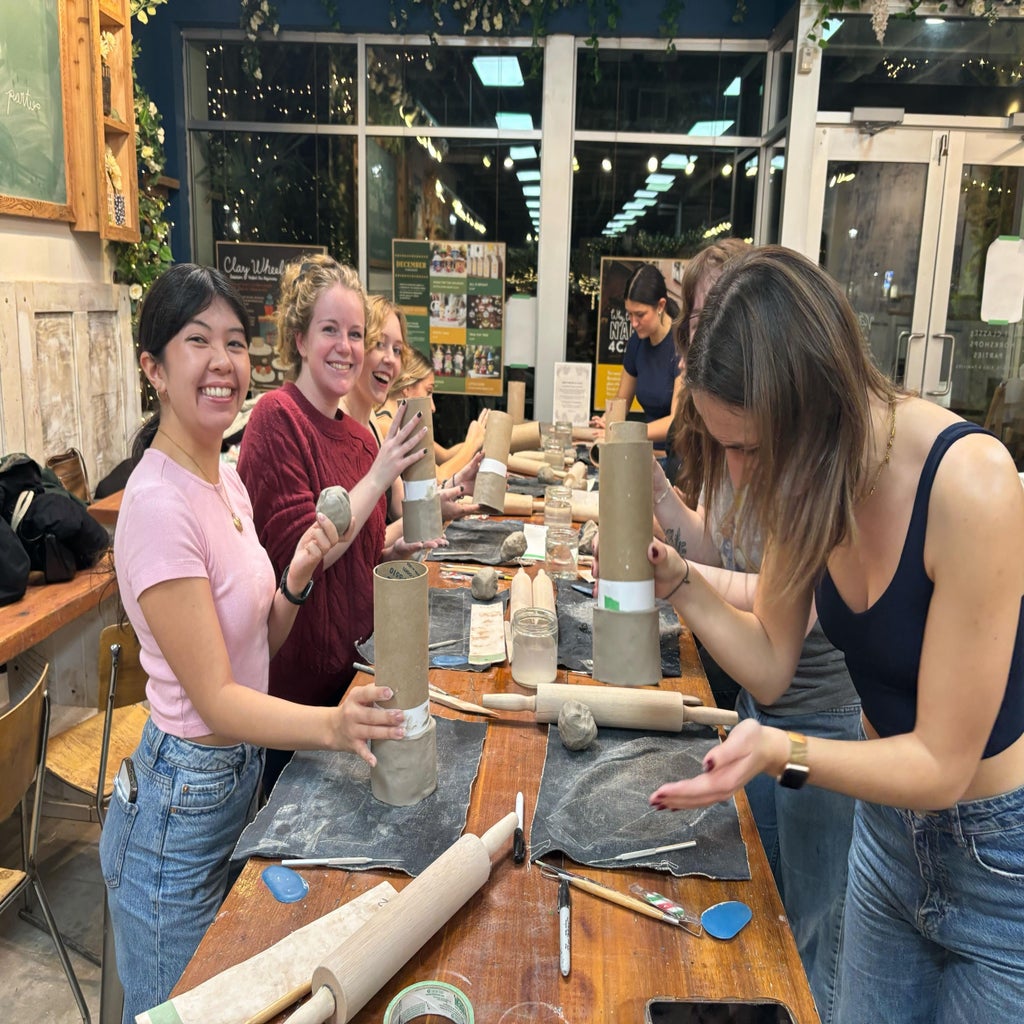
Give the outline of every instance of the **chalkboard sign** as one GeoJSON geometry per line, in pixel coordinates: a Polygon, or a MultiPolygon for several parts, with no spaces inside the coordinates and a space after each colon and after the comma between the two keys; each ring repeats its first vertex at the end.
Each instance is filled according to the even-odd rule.
{"type": "Polygon", "coordinates": [[[0,0],[0,131],[0,212],[71,220],[65,146],[62,75],[63,5],[57,0],[0,0]]]}

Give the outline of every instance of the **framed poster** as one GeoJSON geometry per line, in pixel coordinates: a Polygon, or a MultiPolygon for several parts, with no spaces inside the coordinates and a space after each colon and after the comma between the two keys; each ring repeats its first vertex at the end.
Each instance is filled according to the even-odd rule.
{"type": "Polygon", "coordinates": [[[487,395],[501,395],[503,391],[504,344],[505,244],[493,242],[392,241],[393,297],[407,315],[409,343],[431,359],[435,376],[435,392],[487,395]]]}
{"type": "Polygon", "coordinates": [[[300,256],[328,252],[324,246],[286,244],[231,242],[216,241],[215,246],[216,265],[234,284],[242,298],[250,317],[253,333],[250,351],[252,388],[265,390],[279,386],[284,380],[289,366],[280,351],[276,320],[280,281],[286,265],[300,256]]]}
{"type": "Polygon", "coordinates": [[[0,23],[3,27],[0,53],[0,213],[73,221],[64,125],[68,70],[63,62],[66,47],[65,4],[56,0],[36,0],[27,4],[22,0],[0,0],[0,23]]]}
{"type": "MultiPolygon", "coordinates": [[[[678,305],[680,301],[682,276],[687,260],[677,259],[642,259],[605,257],[601,259],[600,276],[599,313],[596,346],[596,369],[594,403],[596,411],[606,409],[608,400],[616,396],[622,372],[622,364],[627,344],[633,332],[624,304],[625,287],[631,275],[644,263],[652,263],[660,269],[664,277],[669,298],[678,305]]],[[[641,412],[640,404],[634,399],[631,412],[641,412]]]]}

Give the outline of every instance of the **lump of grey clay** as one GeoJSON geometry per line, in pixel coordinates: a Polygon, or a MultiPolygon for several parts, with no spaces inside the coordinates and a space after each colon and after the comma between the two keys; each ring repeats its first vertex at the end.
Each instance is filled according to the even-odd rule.
{"type": "Polygon", "coordinates": [[[325,488],[321,491],[316,504],[316,510],[323,513],[334,525],[340,538],[345,532],[351,523],[351,505],[349,495],[345,488],[336,485],[325,488]]]}
{"type": "Polygon", "coordinates": [[[490,600],[496,596],[498,584],[498,577],[495,569],[488,567],[476,572],[472,578],[471,587],[472,596],[479,600],[490,600]]]}
{"type": "Polygon", "coordinates": [[[593,556],[593,542],[598,530],[598,525],[594,520],[589,520],[582,526],[579,543],[579,554],[593,556]]]}
{"type": "Polygon", "coordinates": [[[524,531],[518,531],[510,534],[505,538],[501,545],[499,556],[501,562],[507,562],[517,558],[524,554],[527,549],[527,540],[524,531]]]}
{"type": "Polygon", "coordinates": [[[567,748],[575,751],[587,749],[597,736],[597,727],[589,706],[576,700],[566,700],[562,705],[558,718],[558,730],[562,743],[567,748]]]}
{"type": "Polygon", "coordinates": [[[537,477],[537,482],[545,484],[554,484],[559,482],[560,478],[555,473],[553,467],[546,464],[539,467],[537,477]]]}

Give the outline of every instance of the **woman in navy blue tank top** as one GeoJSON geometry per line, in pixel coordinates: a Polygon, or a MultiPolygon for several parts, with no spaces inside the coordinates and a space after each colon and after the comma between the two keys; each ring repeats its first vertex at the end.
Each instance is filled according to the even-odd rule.
{"type": "Polygon", "coordinates": [[[709,505],[723,492],[726,458],[748,461],[747,496],[741,513],[760,525],[766,548],[752,613],[730,607],[677,552],[656,541],[650,549],[658,595],[669,599],[723,669],[740,682],[757,679],[759,692],[782,694],[793,677],[816,587],[819,618],[831,642],[843,651],[863,705],[864,742],[802,737],[746,719],[705,760],[703,776],[662,785],[650,798],[658,809],[703,806],[729,797],[760,772],[788,785],[814,784],[856,797],[836,1020],[842,1023],[1009,1021],[1024,1001],[1024,549],[1024,494],[1010,455],[996,439],[934,404],[900,392],[872,365],[855,315],[838,285],[807,258],[778,247],[763,247],[730,262],[707,300],[688,356],[687,377],[708,447],[703,489],[709,505]]]}

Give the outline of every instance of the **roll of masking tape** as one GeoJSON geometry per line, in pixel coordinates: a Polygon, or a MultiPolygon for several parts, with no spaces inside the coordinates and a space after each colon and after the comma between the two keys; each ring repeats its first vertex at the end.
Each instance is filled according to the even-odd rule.
{"type": "Polygon", "coordinates": [[[467,996],[457,988],[445,982],[428,981],[416,983],[402,990],[388,1005],[383,1020],[385,1024],[405,1024],[419,1017],[431,1014],[439,1015],[457,1024],[474,1024],[473,1008],[467,996]]]}

